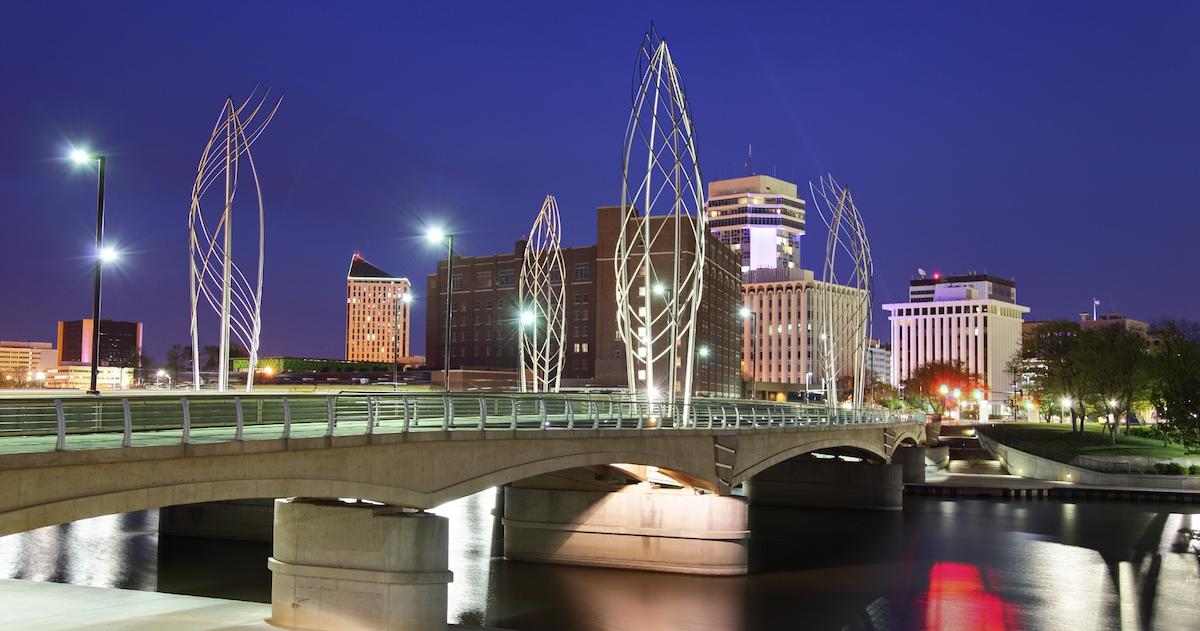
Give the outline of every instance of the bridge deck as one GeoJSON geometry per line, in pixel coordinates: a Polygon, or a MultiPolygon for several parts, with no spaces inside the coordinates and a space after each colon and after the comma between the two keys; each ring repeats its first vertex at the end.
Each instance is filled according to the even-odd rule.
{"type": "Polygon", "coordinates": [[[325,395],[172,393],[147,395],[35,397],[0,399],[0,455],[9,454],[242,441],[461,430],[535,430],[586,431],[640,429],[748,429],[774,427],[812,427],[911,422],[912,416],[881,410],[845,410],[823,406],[722,399],[696,399],[686,411],[650,401],[620,395],[383,393],[343,392],[325,395]]]}

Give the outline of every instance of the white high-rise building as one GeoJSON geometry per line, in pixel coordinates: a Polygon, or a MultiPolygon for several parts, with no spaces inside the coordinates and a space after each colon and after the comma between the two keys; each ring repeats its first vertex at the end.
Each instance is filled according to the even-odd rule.
{"type": "Polygon", "coordinates": [[[799,269],[800,237],[805,234],[805,202],[799,198],[796,184],[765,175],[753,175],[745,177],[715,181],[708,183],[707,224],[712,234],[741,255],[743,275],[758,269],[799,269]]]}
{"type": "Polygon", "coordinates": [[[1008,361],[1019,352],[1022,338],[1022,317],[1030,308],[1016,304],[1016,289],[1013,281],[987,275],[973,274],[965,276],[924,278],[910,281],[909,302],[882,305],[890,314],[892,352],[891,361],[891,383],[895,387],[910,377],[915,369],[927,363],[944,362],[960,364],[967,371],[978,374],[987,387],[986,398],[995,405],[1004,403],[1011,396],[1012,380],[1006,369],[1008,361]]]}

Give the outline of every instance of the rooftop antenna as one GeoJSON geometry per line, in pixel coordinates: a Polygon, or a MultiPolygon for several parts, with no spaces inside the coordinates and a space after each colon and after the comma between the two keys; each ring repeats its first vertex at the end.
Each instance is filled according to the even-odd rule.
{"type": "Polygon", "coordinates": [[[925,269],[923,268],[918,268],[917,271],[920,279],[925,279],[927,274],[925,269]]]}
{"type": "Polygon", "coordinates": [[[752,144],[748,144],[748,153],[746,165],[746,175],[750,176],[754,175],[753,167],[752,152],[752,144]]]}
{"type": "Polygon", "coordinates": [[[1093,321],[1096,321],[1098,318],[1098,307],[1100,304],[1100,299],[1093,297],[1093,321]]]}

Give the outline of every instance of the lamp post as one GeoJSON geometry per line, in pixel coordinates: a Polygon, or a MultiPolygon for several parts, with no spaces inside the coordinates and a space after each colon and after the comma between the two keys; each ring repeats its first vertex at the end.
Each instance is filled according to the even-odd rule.
{"type": "Polygon", "coordinates": [[[399,371],[400,371],[398,334],[400,314],[401,309],[405,308],[412,303],[413,298],[410,291],[406,291],[401,294],[399,294],[395,303],[393,325],[393,390],[395,391],[398,387],[399,371]]]}
{"type": "Polygon", "coordinates": [[[756,348],[756,329],[755,314],[749,307],[743,306],[739,312],[741,318],[749,323],[750,331],[750,338],[749,343],[750,357],[749,366],[750,370],[749,391],[751,399],[755,398],[756,364],[757,349],[756,348]]]}
{"type": "Polygon", "coordinates": [[[538,379],[540,356],[537,337],[537,329],[536,325],[537,315],[535,311],[524,307],[520,312],[518,318],[519,329],[517,338],[518,344],[518,372],[520,387],[522,392],[526,391],[526,371],[524,363],[524,356],[525,350],[524,337],[526,328],[532,328],[533,339],[531,345],[534,352],[533,358],[534,366],[532,373],[533,381],[533,391],[538,393],[538,379]]]}
{"type": "Polygon", "coordinates": [[[102,271],[103,263],[116,261],[117,253],[114,249],[105,247],[103,234],[104,220],[105,176],[106,157],[102,154],[93,154],[81,149],[73,149],[70,155],[71,160],[78,165],[86,164],[94,161],[98,163],[97,216],[95,236],[96,248],[93,275],[93,325],[91,351],[91,361],[89,394],[99,394],[97,383],[101,328],[100,316],[101,312],[102,271]]]}
{"type": "Polygon", "coordinates": [[[452,292],[454,288],[453,275],[453,241],[454,235],[446,232],[439,228],[432,228],[427,233],[427,238],[434,243],[439,243],[444,239],[446,240],[448,257],[447,261],[446,290],[446,300],[443,373],[444,381],[444,390],[449,392],[451,342],[452,310],[452,292]]]}

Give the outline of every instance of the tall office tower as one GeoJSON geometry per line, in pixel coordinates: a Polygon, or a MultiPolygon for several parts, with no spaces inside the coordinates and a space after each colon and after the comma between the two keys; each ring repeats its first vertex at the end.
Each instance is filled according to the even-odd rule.
{"type": "Polygon", "coordinates": [[[1006,369],[1007,362],[1020,350],[1023,316],[1030,308],[1016,304],[1016,287],[1013,281],[988,275],[973,274],[964,276],[922,278],[910,282],[909,302],[882,305],[890,313],[892,353],[891,362],[891,384],[897,386],[910,377],[915,369],[927,363],[938,362],[958,363],[967,371],[978,374],[987,387],[986,398],[994,404],[1003,405],[1010,397],[1013,383],[1006,369]]]}
{"type": "MultiPolygon", "coordinates": [[[[143,326],[141,322],[131,322],[110,320],[102,318],[100,322],[100,337],[98,365],[103,366],[138,368],[141,360],[143,326]]],[[[57,362],[60,366],[75,364],[90,364],[91,360],[93,332],[94,328],[92,318],[79,320],[58,322],[57,345],[57,362]]]]}
{"type": "MultiPolygon", "coordinates": [[[[745,314],[742,338],[743,374],[752,386],[752,397],[783,401],[824,393],[827,384],[823,383],[821,354],[824,349],[820,339],[824,310],[821,306],[827,295],[833,300],[832,310],[838,320],[846,319],[856,310],[862,310],[862,290],[835,284],[833,292],[826,294],[827,283],[815,279],[813,271],[797,268],[787,269],[760,269],[745,274],[741,292],[745,314]]],[[[852,346],[843,343],[836,363],[838,378],[852,378],[854,365],[852,346]]]]}
{"type": "Polygon", "coordinates": [[[405,278],[392,276],[365,260],[358,252],[351,259],[347,280],[346,359],[352,361],[399,362],[410,354],[410,281],[405,278]]]}
{"type": "Polygon", "coordinates": [[[800,237],[805,234],[805,202],[800,198],[795,184],[771,176],[754,175],[745,177],[715,181],[708,183],[707,224],[711,233],[719,240],[741,255],[741,268],[743,275],[757,269],[795,269],[800,267],[800,237]]]}

